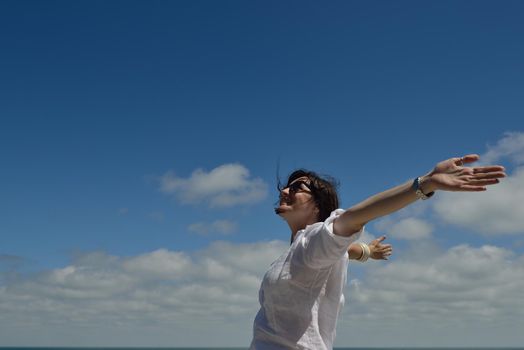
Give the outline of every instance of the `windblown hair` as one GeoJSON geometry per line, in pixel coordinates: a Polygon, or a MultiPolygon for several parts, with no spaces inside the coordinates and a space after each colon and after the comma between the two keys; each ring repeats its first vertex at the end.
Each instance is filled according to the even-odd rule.
{"type": "Polygon", "coordinates": [[[294,171],[289,175],[286,186],[282,187],[279,179],[278,184],[278,188],[279,192],[295,180],[301,177],[307,177],[310,181],[310,190],[311,188],[313,198],[319,210],[317,221],[321,222],[325,221],[330,215],[333,210],[339,208],[339,200],[337,191],[338,181],[333,177],[326,175],[320,175],[312,171],[304,169],[299,169],[294,171]]]}

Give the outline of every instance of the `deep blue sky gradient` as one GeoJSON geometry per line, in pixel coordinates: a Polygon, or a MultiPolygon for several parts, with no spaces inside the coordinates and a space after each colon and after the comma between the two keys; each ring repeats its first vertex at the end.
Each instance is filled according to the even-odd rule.
{"type": "MultiPolygon", "coordinates": [[[[342,204],[346,207],[373,194],[430,170],[437,161],[464,153],[483,152],[507,131],[523,131],[524,2],[518,1],[396,1],[332,1],[325,3],[306,1],[193,1],[187,2],[139,1],[5,1],[0,3],[0,213],[1,254],[23,256],[39,268],[65,265],[73,252],[101,249],[117,255],[133,255],[163,247],[175,250],[195,250],[216,239],[247,242],[270,239],[288,239],[287,227],[271,213],[276,190],[262,203],[220,210],[181,204],[159,192],[154,179],[170,170],[185,178],[198,168],[209,170],[226,163],[240,163],[249,169],[253,177],[261,177],[273,189],[278,161],[283,176],[296,167],[306,167],[331,174],[341,181],[342,204]],[[200,236],[186,232],[190,223],[221,219],[238,220],[239,231],[230,237],[200,236]],[[164,212],[164,221],[151,220],[150,212],[164,212]],[[126,215],[119,214],[120,208],[129,208],[126,215]]],[[[482,242],[485,238],[463,232],[457,238],[451,229],[441,236],[443,244],[482,242]]],[[[510,238],[498,238],[503,245],[510,238]]]]}

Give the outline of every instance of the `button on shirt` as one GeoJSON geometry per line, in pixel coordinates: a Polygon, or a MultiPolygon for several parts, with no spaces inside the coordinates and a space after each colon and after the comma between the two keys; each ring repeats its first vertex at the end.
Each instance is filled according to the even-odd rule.
{"type": "Polygon", "coordinates": [[[352,242],[359,238],[364,229],[349,237],[338,236],[333,233],[333,220],[345,211],[337,208],[326,221],[313,224],[298,232],[289,250],[272,263],[264,277],[259,292],[259,300],[261,307],[254,320],[253,339],[249,350],[306,349],[323,350],[332,349],[338,315],[344,304],[343,288],[346,283],[348,263],[347,249],[352,242]]]}

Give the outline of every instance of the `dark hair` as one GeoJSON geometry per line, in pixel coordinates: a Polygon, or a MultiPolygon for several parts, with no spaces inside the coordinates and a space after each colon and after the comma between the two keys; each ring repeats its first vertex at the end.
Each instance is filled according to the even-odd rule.
{"type": "MultiPolygon", "coordinates": [[[[289,176],[287,182],[286,187],[295,180],[301,177],[306,177],[311,181],[309,186],[314,200],[319,210],[318,217],[318,221],[321,222],[325,221],[330,215],[333,210],[339,208],[339,202],[337,190],[338,185],[338,181],[329,175],[323,175],[321,176],[315,172],[304,169],[299,169],[292,172],[289,176]]],[[[280,192],[283,188],[281,184],[279,179],[277,187],[280,192]]]]}

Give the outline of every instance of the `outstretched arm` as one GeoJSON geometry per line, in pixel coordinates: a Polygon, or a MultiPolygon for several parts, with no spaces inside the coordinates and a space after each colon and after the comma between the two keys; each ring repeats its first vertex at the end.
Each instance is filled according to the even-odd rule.
{"type": "MultiPolygon", "coordinates": [[[[368,246],[370,250],[370,254],[369,257],[376,260],[388,260],[388,256],[392,255],[392,248],[391,244],[382,244],[381,242],[386,239],[385,235],[370,242],[368,246]]],[[[349,246],[348,251],[349,259],[356,260],[361,259],[364,253],[362,247],[359,243],[353,243],[349,246]]]]}
{"type": "MultiPolygon", "coordinates": [[[[452,158],[438,163],[432,171],[420,178],[420,188],[425,195],[438,190],[473,192],[486,190],[486,186],[499,183],[499,178],[505,177],[504,167],[499,166],[468,167],[463,164],[477,161],[479,157],[476,153],[459,158],[452,158]]],[[[395,212],[416,201],[418,198],[413,187],[413,179],[403,184],[375,195],[348,209],[334,221],[334,234],[342,236],[350,236],[359,231],[368,222],[379,217],[395,212]]]]}

